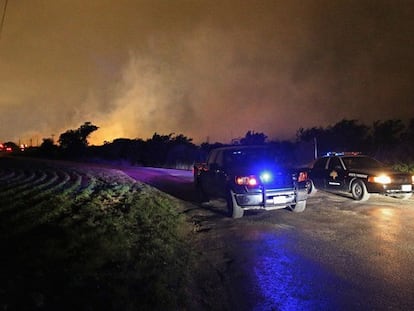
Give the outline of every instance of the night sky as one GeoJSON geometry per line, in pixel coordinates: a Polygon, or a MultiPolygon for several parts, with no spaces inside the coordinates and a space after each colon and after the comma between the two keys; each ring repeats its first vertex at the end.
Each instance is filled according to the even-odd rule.
{"type": "Polygon", "coordinates": [[[244,135],[249,130],[263,132],[272,139],[293,139],[299,127],[330,126],[343,119],[356,119],[368,125],[377,120],[414,118],[414,1],[353,0],[292,0],[286,1],[244,0],[0,0],[0,18],[7,2],[0,40],[0,141],[40,144],[43,138],[55,137],[69,129],[75,129],[88,120],[100,128],[91,136],[90,143],[98,145],[117,138],[149,138],[154,132],[183,134],[199,143],[207,140],[225,142],[244,135]]]}

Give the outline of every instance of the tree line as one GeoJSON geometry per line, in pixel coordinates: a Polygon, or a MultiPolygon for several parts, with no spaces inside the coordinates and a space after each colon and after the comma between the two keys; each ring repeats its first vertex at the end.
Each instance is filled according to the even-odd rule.
{"type": "Polygon", "coordinates": [[[373,156],[380,160],[388,162],[409,161],[414,161],[414,117],[406,124],[400,119],[394,119],[383,121],[376,121],[370,126],[361,123],[357,120],[343,120],[332,126],[324,127],[315,127],[306,129],[302,128],[297,131],[297,141],[302,142],[309,142],[313,140],[317,147],[320,154],[332,151],[358,151],[373,156]]]}
{"type": "MultiPolygon", "coordinates": [[[[261,132],[248,131],[243,138],[232,140],[231,144],[251,145],[266,144],[271,145],[278,151],[282,160],[291,163],[308,163],[317,155],[322,155],[331,151],[358,151],[375,157],[390,164],[399,162],[410,163],[414,162],[414,117],[406,125],[402,120],[394,119],[382,121],[376,121],[371,125],[367,125],[355,120],[344,119],[333,125],[324,127],[301,128],[297,131],[295,140],[269,140],[267,135],[261,132]]],[[[56,145],[51,138],[45,138],[39,148],[33,148],[29,154],[52,158],[112,161],[125,161],[134,165],[187,168],[192,166],[193,162],[200,162],[204,161],[209,151],[214,148],[226,145],[221,142],[194,144],[193,139],[181,134],[164,134],[154,133],[152,137],[146,140],[138,138],[137,139],[119,138],[99,146],[89,146],[88,139],[89,135],[100,128],[90,122],[86,122],[77,129],[68,130],[60,135],[56,145]]]]}

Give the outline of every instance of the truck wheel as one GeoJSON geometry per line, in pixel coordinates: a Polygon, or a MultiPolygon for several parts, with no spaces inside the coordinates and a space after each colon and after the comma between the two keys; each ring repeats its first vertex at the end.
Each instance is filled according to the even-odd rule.
{"type": "Polygon", "coordinates": [[[351,193],[354,199],[358,201],[365,201],[369,199],[370,195],[367,191],[367,190],[366,186],[363,181],[359,180],[357,180],[353,182],[351,188],[351,193]]]}
{"type": "Polygon", "coordinates": [[[236,200],[234,192],[231,189],[228,193],[227,202],[228,213],[230,217],[235,218],[239,218],[243,217],[244,213],[244,212],[243,208],[238,205],[236,200]]]}
{"type": "Polygon", "coordinates": [[[310,195],[310,196],[316,193],[317,191],[317,190],[314,185],[313,181],[310,178],[308,181],[307,179],[305,186],[307,190],[308,195],[310,195]]]}
{"type": "Polygon", "coordinates": [[[290,206],[290,209],[294,212],[303,212],[305,210],[306,206],[306,200],[305,200],[297,202],[295,205],[290,206]]]}

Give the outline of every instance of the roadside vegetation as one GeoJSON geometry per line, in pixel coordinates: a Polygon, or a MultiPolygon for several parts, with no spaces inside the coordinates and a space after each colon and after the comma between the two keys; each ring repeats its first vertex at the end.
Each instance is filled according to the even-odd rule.
{"type": "Polygon", "coordinates": [[[191,267],[191,249],[186,241],[189,226],[179,211],[179,202],[151,187],[132,180],[115,170],[76,165],[0,157],[0,231],[1,259],[0,310],[165,310],[178,309],[186,304],[186,290],[191,267]]]}

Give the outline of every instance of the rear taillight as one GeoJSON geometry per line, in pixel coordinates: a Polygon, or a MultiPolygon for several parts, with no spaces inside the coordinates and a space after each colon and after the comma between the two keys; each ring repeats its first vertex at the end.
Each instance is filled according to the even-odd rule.
{"type": "Polygon", "coordinates": [[[298,177],[298,182],[303,182],[307,180],[308,179],[308,175],[307,172],[299,172],[298,177]]]}
{"type": "Polygon", "coordinates": [[[235,183],[238,185],[250,186],[253,187],[258,185],[259,183],[258,179],[253,175],[249,175],[251,176],[236,176],[235,179],[235,183]]]}

